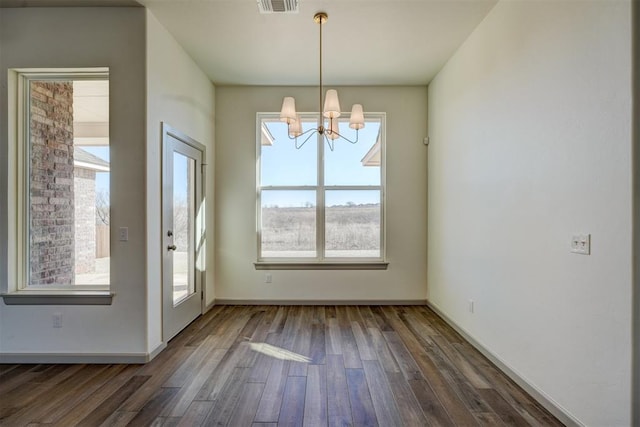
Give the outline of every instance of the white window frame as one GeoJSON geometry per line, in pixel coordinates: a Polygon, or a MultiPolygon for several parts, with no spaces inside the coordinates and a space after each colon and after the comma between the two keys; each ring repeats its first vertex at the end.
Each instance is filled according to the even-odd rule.
{"type": "MultiPolygon", "coordinates": [[[[257,261],[255,265],[256,269],[387,269],[385,244],[386,234],[385,206],[386,194],[386,113],[382,112],[370,113],[365,113],[365,120],[378,120],[380,124],[381,154],[380,175],[380,185],[324,185],[324,154],[328,147],[322,135],[316,134],[316,139],[312,136],[308,143],[316,141],[317,149],[317,178],[316,185],[287,186],[261,186],[261,128],[263,121],[280,121],[278,112],[258,112],[256,117],[256,211],[257,261]],[[325,257],[325,192],[333,190],[374,190],[380,192],[380,257],[325,257]],[[316,257],[262,257],[262,210],[261,195],[263,190],[311,190],[316,192],[316,257]]],[[[317,113],[300,113],[300,117],[305,121],[316,119],[318,127],[324,118],[317,113]]],[[[335,150],[339,150],[340,143],[348,143],[337,139],[335,150]]],[[[349,118],[350,113],[341,113],[341,119],[349,118]]],[[[287,143],[294,144],[293,140],[288,139],[277,143],[287,143]]]]}
{"type": "Polygon", "coordinates": [[[8,169],[8,199],[10,208],[8,212],[9,233],[8,238],[8,283],[2,294],[6,304],[26,305],[59,304],[101,305],[110,303],[113,295],[109,292],[111,285],[84,285],[78,284],[42,286],[32,286],[28,284],[29,254],[29,163],[30,153],[29,110],[29,83],[34,80],[70,81],[75,80],[109,80],[109,69],[105,67],[96,68],[8,69],[9,112],[8,123],[9,142],[8,153],[9,162],[8,169]]]}

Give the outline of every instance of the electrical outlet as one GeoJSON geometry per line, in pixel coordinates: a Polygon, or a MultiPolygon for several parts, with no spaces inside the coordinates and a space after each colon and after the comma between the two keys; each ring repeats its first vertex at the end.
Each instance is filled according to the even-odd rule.
{"type": "Polygon", "coordinates": [[[270,273],[266,273],[264,277],[264,282],[267,283],[272,283],[272,274],[270,273]]]}
{"type": "Polygon", "coordinates": [[[53,313],[52,318],[52,324],[53,328],[62,328],[62,313],[53,313]]]}
{"type": "Polygon", "coordinates": [[[470,299],[469,301],[468,299],[468,309],[470,313],[474,313],[474,300],[470,299]]]}
{"type": "Polygon", "coordinates": [[[578,254],[589,255],[590,253],[590,234],[576,234],[571,237],[570,248],[570,252],[578,254]]]}

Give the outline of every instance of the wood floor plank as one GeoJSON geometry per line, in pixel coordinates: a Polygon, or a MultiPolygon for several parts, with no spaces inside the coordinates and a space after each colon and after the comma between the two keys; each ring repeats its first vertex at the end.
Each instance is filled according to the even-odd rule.
{"type": "Polygon", "coordinates": [[[360,360],[362,361],[369,360],[377,360],[377,356],[370,339],[367,333],[363,330],[361,322],[351,321],[351,329],[356,342],[360,360]]]}
{"type": "Polygon", "coordinates": [[[351,404],[351,411],[354,425],[359,426],[375,426],[379,425],[371,397],[370,391],[367,383],[363,369],[346,369],[347,382],[349,393],[349,397],[351,404]]]}
{"type": "MultiPolygon", "coordinates": [[[[264,347],[260,347],[260,343],[256,342],[252,344],[251,350],[259,353],[249,376],[248,382],[257,382],[266,383],[272,365],[274,360],[274,356],[268,352],[264,350],[264,347]]],[[[281,335],[278,333],[268,333],[264,343],[270,346],[269,348],[278,348],[281,341],[281,335]]]]}
{"type": "Polygon", "coordinates": [[[319,427],[328,425],[327,396],[327,391],[326,368],[324,365],[310,365],[308,368],[304,406],[304,424],[310,426],[317,426],[319,427]]]}
{"type": "Polygon", "coordinates": [[[415,360],[409,351],[405,346],[403,341],[395,331],[390,332],[384,332],[383,335],[401,371],[404,375],[407,381],[424,379],[422,373],[415,360]]]}
{"type": "Polygon", "coordinates": [[[204,425],[228,425],[230,419],[238,403],[240,395],[241,395],[250,372],[250,368],[240,367],[234,370],[222,389],[220,394],[215,401],[215,405],[204,422],[204,425]]]}
{"type": "Polygon", "coordinates": [[[473,366],[448,342],[440,336],[435,336],[433,339],[446,356],[463,376],[477,389],[487,389],[491,387],[483,376],[483,375],[479,373],[477,369],[473,366]]]}
{"type": "Polygon", "coordinates": [[[238,403],[231,415],[228,425],[231,426],[247,426],[251,425],[255,418],[257,408],[265,386],[263,383],[246,383],[243,388],[239,398],[238,403]]]}
{"type": "Polygon", "coordinates": [[[372,344],[376,353],[377,357],[385,372],[396,373],[401,372],[398,364],[392,354],[380,330],[376,328],[369,328],[369,334],[372,339],[372,344]]]}
{"type": "Polygon", "coordinates": [[[342,355],[342,336],[339,324],[337,318],[333,317],[327,319],[327,332],[325,336],[326,354],[335,355],[342,355]]]}
{"type": "Polygon", "coordinates": [[[72,376],[82,369],[84,365],[63,365],[63,369],[58,374],[51,377],[45,382],[35,381],[30,383],[26,383],[21,386],[14,389],[8,393],[0,394],[3,397],[0,400],[0,420],[5,419],[22,409],[37,402],[39,398],[55,388],[59,383],[72,376]]]}
{"type": "Polygon", "coordinates": [[[130,421],[127,425],[134,427],[150,426],[159,415],[166,404],[174,397],[178,390],[178,388],[159,388],[151,398],[130,421]]]}
{"type": "Polygon", "coordinates": [[[154,363],[156,360],[144,366],[138,373],[138,375],[150,375],[149,380],[143,384],[140,388],[123,403],[121,410],[138,412],[149,399],[162,385],[184,362],[195,349],[194,347],[186,346],[181,346],[174,351],[170,358],[164,360],[164,363],[154,363]],[[151,364],[154,369],[149,369],[151,364]]]}
{"type": "MultiPolygon", "coordinates": [[[[50,417],[56,421],[53,425],[62,427],[79,424],[87,415],[96,412],[97,408],[101,406],[105,400],[114,393],[120,390],[135,374],[138,370],[134,365],[113,365],[113,371],[114,375],[109,378],[100,386],[94,391],[86,388],[79,395],[77,399],[73,399],[67,402],[72,409],[59,411],[64,415],[49,414],[50,417]],[[74,407],[73,402],[78,402],[74,407]]],[[[105,417],[93,425],[100,424],[119,406],[111,407],[105,417]]],[[[129,395],[133,392],[133,388],[129,395]]],[[[123,398],[120,403],[124,401],[123,398]]]]}
{"type": "Polygon", "coordinates": [[[322,324],[311,324],[311,330],[309,354],[309,358],[311,359],[310,364],[321,365],[325,364],[326,348],[325,327],[324,323],[322,324]]]}
{"type": "Polygon", "coordinates": [[[130,422],[138,413],[137,411],[123,411],[119,410],[115,412],[102,423],[99,427],[122,427],[127,426],[130,422]]]}
{"type": "Polygon", "coordinates": [[[456,343],[452,345],[471,363],[483,372],[484,376],[494,389],[511,405],[515,408],[524,419],[531,425],[540,425],[558,427],[562,425],[557,419],[519,387],[509,378],[505,375],[494,365],[468,343],[456,343]]]}
{"type": "Polygon", "coordinates": [[[351,323],[348,317],[347,308],[342,306],[336,308],[336,312],[341,332],[341,341],[342,353],[344,360],[345,368],[362,369],[362,364],[356,341],[351,327],[351,323]]]}
{"type": "Polygon", "coordinates": [[[213,408],[215,402],[207,401],[193,401],[189,406],[178,424],[179,427],[193,427],[203,425],[205,420],[213,408]]]}
{"type": "MultiPolygon", "coordinates": [[[[363,367],[376,416],[380,425],[385,426],[402,426],[403,422],[400,416],[392,390],[384,373],[377,360],[363,360],[363,367]]],[[[413,422],[405,425],[424,425],[424,418],[419,407],[417,412],[411,406],[411,402],[407,402],[404,409],[407,411],[404,415],[413,422]]]]}
{"type": "Polygon", "coordinates": [[[297,427],[303,425],[304,413],[304,408],[306,384],[306,377],[299,377],[291,376],[287,378],[284,392],[281,411],[280,412],[278,421],[278,425],[297,427]]]}
{"type": "Polygon", "coordinates": [[[107,369],[108,365],[84,365],[75,375],[69,377],[57,385],[55,394],[51,394],[47,400],[40,400],[38,405],[31,405],[23,408],[2,421],[8,425],[24,425],[30,422],[37,422],[42,423],[44,418],[58,408],[71,409],[63,404],[73,398],[78,390],[83,390],[83,385],[107,369]]]}
{"type": "Polygon", "coordinates": [[[351,408],[349,398],[349,393],[345,369],[343,359],[341,355],[327,355],[327,398],[328,420],[330,426],[345,426],[352,425],[352,421],[351,408]]]}
{"type": "Polygon", "coordinates": [[[278,420],[288,372],[289,370],[289,362],[281,359],[277,359],[273,361],[265,387],[255,417],[255,422],[277,422],[278,420]]]}
{"type": "MultiPolygon", "coordinates": [[[[143,384],[149,379],[149,376],[131,376],[122,386],[115,390],[108,397],[104,398],[100,404],[95,406],[86,416],[80,419],[77,424],[79,426],[84,426],[88,427],[100,425],[108,419],[122,404],[130,396],[143,384]]],[[[66,426],[75,424],[71,419],[60,419],[59,426],[66,426]]]]}
{"type": "MultiPolygon", "coordinates": [[[[428,425],[430,424],[420,404],[409,383],[406,381],[401,373],[386,373],[387,378],[401,418],[404,425],[428,425]]],[[[441,403],[436,399],[441,408],[441,403]]]]}
{"type": "Polygon", "coordinates": [[[216,336],[207,336],[204,340],[177,369],[166,381],[162,386],[168,388],[177,387],[181,387],[194,376],[194,371],[198,371],[196,368],[202,365],[204,360],[217,345],[220,340],[220,338],[216,336]]]}
{"type": "Polygon", "coordinates": [[[190,324],[152,361],[144,365],[0,365],[0,425],[5,426],[199,426],[212,425],[268,427],[290,425],[323,426],[399,425],[412,427],[433,426],[562,426],[560,422],[465,340],[429,308],[421,306],[217,306],[190,324]]]}
{"type": "Polygon", "coordinates": [[[165,408],[163,412],[166,416],[175,417],[180,417],[184,415],[200,390],[204,384],[223,358],[227,350],[221,349],[215,349],[208,354],[198,367],[195,368],[190,382],[182,387],[171,402],[165,408]]]}
{"type": "Polygon", "coordinates": [[[425,425],[446,427],[455,424],[449,416],[444,406],[438,397],[434,392],[428,383],[424,380],[413,380],[409,381],[409,385],[417,399],[418,403],[421,407],[426,419],[425,425]]]}
{"type": "Polygon", "coordinates": [[[508,403],[493,389],[482,389],[477,391],[483,399],[492,409],[506,425],[513,426],[529,426],[530,424],[508,403]]]}

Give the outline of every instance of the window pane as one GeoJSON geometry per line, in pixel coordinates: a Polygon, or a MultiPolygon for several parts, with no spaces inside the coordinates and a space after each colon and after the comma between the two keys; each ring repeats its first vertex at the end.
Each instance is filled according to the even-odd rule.
{"type": "Polygon", "coordinates": [[[196,179],[195,175],[196,161],[177,152],[173,152],[173,242],[176,248],[172,253],[173,261],[173,300],[174,306],[195,292],[195,252],[193,248],[195,237],[193,220],[195,216],[195,185],[196,179]]]}
{"type": "MultiPolygon", "coordinates": [[[[260,161],[261,181],[261,186],[291,185],[315,185],[317,181],[317,139],[312,136],[301,148],[297,149],[295,140],[290,140],[287,134],[288,129],[286,123],[272,120],[263,120],[261,128],[261,157],[260,161]]],[[[303,132],[316,126],[316,121],[302,118],[303,132]]],[[[302,135],[298,141],[300,145],[308,135],[302,135]]]]}
{"type": "Polygon", "coordinates": [[[261,230],[261,257],[265,258],[278,257],[290,258],[297,257],[316,257],[316,191],[304,191],[266,190],[261,192],[261,213],[262,217],[261,230]]]}
{"type": "Polygon", "coordinates": [[[73,81],[69,80],[30,81],[29,88],[29,263],[29,285],[109,285],[109,151],[108,80],[73,81]]]}
{"type": "Polygon", "coordinates": [[[325,233],[325,257],[367,257],[376,258],[380,257],[380,236],[381,214],[380,191],[376,190],[334,190],[325,192],[325,214],[326,218],[325,233]]]}
{"type": "MultiPolygon", "coordinates": [[[[335,140],[334,152],[325,147],[325,185],[331,186],[336,185],[380,185],[381,181],[380,163],[381,159],[380,119],[367,119],[365,127],[358,131],[358,142],[353,144],[340,139],[335,140]]],[[[339,133],[352,141],[356,139],[356,132],[349,128],[348,117],[339,122],[339,133]]]]}

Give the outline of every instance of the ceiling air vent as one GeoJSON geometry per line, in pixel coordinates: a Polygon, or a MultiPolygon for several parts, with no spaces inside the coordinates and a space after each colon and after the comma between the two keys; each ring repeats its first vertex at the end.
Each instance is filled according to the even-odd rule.
{"type": "Polygon", "coordinates": [[[282,13],[298,13],[298,0],[257,0],[259,10],[261,14],[282,13]]]}

